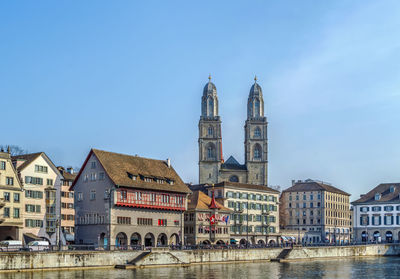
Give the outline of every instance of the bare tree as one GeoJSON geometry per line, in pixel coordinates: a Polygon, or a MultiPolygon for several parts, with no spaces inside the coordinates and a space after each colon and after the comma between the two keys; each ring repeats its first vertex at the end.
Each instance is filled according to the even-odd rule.
{"type": "Polygon", "coordinates": [[[0,150],[5,150],[3,151],[7,152],[9,147],[10,151],[10,152],[12,156],[23,155],[23,154],[27,154],[28,152],[29,151],[25,150],[19,146],[15,145],[0,145],[0,150]]]}

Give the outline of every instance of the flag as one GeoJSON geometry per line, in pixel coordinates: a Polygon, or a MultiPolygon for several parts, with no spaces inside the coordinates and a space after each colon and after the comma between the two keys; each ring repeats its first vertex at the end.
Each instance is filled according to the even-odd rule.
{"type": "Polygon", "coordinates": [[[215,214],[211,215],[210,220],[210,224],[213,225],[215,224],[215,215],[213,215],[215,214]]]}
{"type": "Polygon", "coordinates": [[[229,215],[225,216],[224,215],[224,220],[226,224],[227,225],[229,221],[229,215]]]}

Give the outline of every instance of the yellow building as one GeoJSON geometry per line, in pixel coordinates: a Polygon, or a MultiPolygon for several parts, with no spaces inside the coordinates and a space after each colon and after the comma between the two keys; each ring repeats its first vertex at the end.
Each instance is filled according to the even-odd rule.
{"type": "Polygon", "coordinates": [[[24,204],[23,202],[24,198],[22,194],[22,184],[12,163],[10,152],[5,152],[1,149],[0,154],[0,240],[22,240],[22,233],[23,223],[22,212],[24,204]]]}

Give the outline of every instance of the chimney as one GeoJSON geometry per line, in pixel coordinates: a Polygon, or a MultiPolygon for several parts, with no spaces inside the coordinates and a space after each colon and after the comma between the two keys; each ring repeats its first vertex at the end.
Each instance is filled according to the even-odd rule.
{"type": "Polygon", "coordinates": [[[169,159],[168,157],[166,161],[168,168],[172,167],[171,166],[170,157],[169,159]]]}
{"type": "Polygon", "coordinates": [[[72,167],[68,167],[67,170],[68,173],[73,174],[74,173],[74,169],[72,167]]]}
{"type": "Polygon", "coordinates": [[[292,181],[292,187],[295,183],[295,180],[292,179],[291,183],[292,181]]]}

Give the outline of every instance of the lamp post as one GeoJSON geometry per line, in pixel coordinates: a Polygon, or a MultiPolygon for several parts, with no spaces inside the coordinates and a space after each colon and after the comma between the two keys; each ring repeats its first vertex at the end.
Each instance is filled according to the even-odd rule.
{"type": "Polygon", "coordinates": [[[249,236],[249,216],[248,212],[249,208],[249,204],[247,200],[247,202],[247,224],[246,233],[247,231],[246,240],[246,246],[248,249],[249,245],[249,238],[248,240],[249,236]]]}
{"type": "Polygon", "coordinates": [[[269,209],[267,212],[263,212],[262,216],[264,217],[264,220],[266,224],[265,226],[262,226],[266,228],[266,244],[268,244],[268,237],[269,229],[268,231],[269,227],[269,216],[270,214],[269,209]]]}

